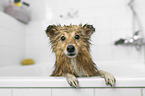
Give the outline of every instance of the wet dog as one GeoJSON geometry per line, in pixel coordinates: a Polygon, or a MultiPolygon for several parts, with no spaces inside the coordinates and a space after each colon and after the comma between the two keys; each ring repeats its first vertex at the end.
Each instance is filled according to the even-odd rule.
{"type": "Polygon", "coordinates": [[[85,24],[83,27],[80,23],[80,25],[71,25],[67,26],[55,25],[49,25],[46,30],[46,33],[50,40],[52,47],[54,54],[55,52],[56,59],[55,64],[55,68],[52,74],[52,76],[64,76],[70,85],[70,86],[77,87],[79,86],[79,81],[78,83],[77,77],[83,77],[100,76],[104,78],[105,78],[106,84],[108,84],[112,86],[114,86],[115,80],[114,76],[111,74],[101,70],[98,70],[95,63],[93,61],[90,54],[90,39],[91,35],[95,32],[95,28],[91,25],[85,24]]]}

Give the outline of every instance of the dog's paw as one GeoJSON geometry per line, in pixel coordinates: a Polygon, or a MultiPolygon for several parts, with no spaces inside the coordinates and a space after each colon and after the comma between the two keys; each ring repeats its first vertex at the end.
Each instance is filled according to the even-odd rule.
{"type": "Polygon", "coordinates": [[[105,76],[105,80],[107,85],[111,85],[111,87],[115,85],[116,80],[114,76],[112,74],[108,73],[106,73],[105,76]]]}
{"type": "Polygon", "coordinates": [[[70,86],[77,88],[79,87],[79,83],[77,79],[74,75],[69,74],[66,78],[66,79],[70,86]]]}

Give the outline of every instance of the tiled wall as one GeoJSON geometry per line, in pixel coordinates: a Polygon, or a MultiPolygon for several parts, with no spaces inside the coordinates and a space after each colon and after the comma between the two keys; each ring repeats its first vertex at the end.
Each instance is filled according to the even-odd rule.
{"type": "MultiPolygon", "coordinates": [[[[49,44],[49,40],[46,35],[45,32],[46,27],[50,24],[58,24],[62,23],[65,24],[74,23],[72,24],[86,23],[93,24],[96,30],[92,37],[92,41],[93,45],[91,46],[92,52],[91,50],[92,57],[95,62],[124,62],[144,63],[144,47],[138,52],[134,47],[126,46],[114,46],[114,42],[120,38],[131,37],[133,33],[132,28],[132,14],[128,5],[129,0],[92,0],[43,0],[43,2],[40,0],[23,0],[30,3],[31,10],[32,20],[26,27],[26,31],[24,25],[16,21],[9,26],[6,24],[9,24],[8,20],[5,20],[8,22],[0,23],[1,37],[0,46],[2,52],[1,54],[0,63],[4,65],[11,63],[19,63],[26,55],[26,58],[33,58],[36,62],[40,64],[45,63],[53,64],[55,56],[52,53],[49,44]],[[68,12],[72,12],[78,10],[77,18],[68,19],[64,18],[60,18],[60,15],[67,16],[68,12]]],[[[145,28],[145,24],[144,19],[145,14],[144,10],[145,1],[141,0],[135,0],[134,6],[140,18],[141,23],[143,28],[145,28]]],[[[0,18],[0,19],[7,18],[4,16],[0,18]]],[[[1,11],[4,8],[0,8],[1,11]]],[[[14,20],[12,18],[12,23],[14,20]]]]}
{"type": "MultiPolygon", "coordinates": [[[[35,59],[37,63],[54,63],[54,54],[51,53],[50,47],[48,43],[49,41],[44,32],[46,28],[49,24],[65,24],[74,23],[72,24],[86,23],[93,24],[96,29],[96,31],[93,35],[92,37],[92,41],[93,45],[91,46],[93,58],[95,62],[126,62],[143,63],[144,61],[144,47],[139,51],[137,51],[134,47],[128,46],[114,46],[114,42],[120,38],[125,38],[130,37],[133,35],[132,24],[132,14],[130,9],[128,5],[129,0],[96,0],[52,0],[44,0],[44,2],[40,3],[40,1],[35,1],[31,0],[32,4],[32,15],[33,19],[32,21],[27,28],[26,34],[27,33],[26,39],[27,41],[26,45],[27,49],[27,57],[31,58],[30,57],[35,59]],[[70,19],[66,19],[60,18],[60,14],[66,16],[68,12],[72,11],[70,10],[77,10],[78,12],[78,17],[76,18],[70,19]],[[40,6],[37,6],[38,2],[40,6]]],[[[145,28],[144,19],[145,14],[143,9],[144,7],[145,1],[137,0],[135,2],[135,7],[140,17],[142,25],[143,23],[143,28],[145,28]]],[[[132,63],[127,63],[130,64],[132,63]]]]}
{"type": "Polygon", "coordinates": [[[110,88],[83,88],[79,89],[65,88],[59,89],[61,88],[46,88],[42,89],[38,88],[32,89],[34,88],[26,89],[27,88],[18,89],[14,88],[16,89],[0,89],[0,95],[3,96],[145,96],[145,89],[137,88],[112,88],[114,89],[110,88]]]}
{"type": "Polygon", "coordinates": [[[2,66],[9,65],[13,65],[20,64],[21,60],[24,59],[25,55],[25,31],[24,33],[25,29],[25,25],[16,20],[10,16],[6,14],[1,11],[0,12],[0,65],[2,66]]]}

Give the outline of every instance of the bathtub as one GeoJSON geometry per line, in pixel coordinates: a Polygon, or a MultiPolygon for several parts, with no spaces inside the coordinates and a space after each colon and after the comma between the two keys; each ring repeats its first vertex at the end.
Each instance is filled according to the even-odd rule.
{"type": "MultiPolygon", "coordinates": [[[[97,77],[91,77],[89,78],[83,77],[78,78],[79,84],[80,87],[77,89],[70,87],[64,77],[50,77],[49,75],[51,74],[52,70],[50,70],[49,65],[41,65],[39,64],[23,66],[19,65],[20,66],[15,66],[1,67],[0,70],[0,96],[1,96],[1,90],[10,90],[11,94],[14,94],[9,96],[21,96],[19,95],[13,95],[20,93],[18,94],[28,93],[26,92],[33,94],[32,96],[34,95],[34,91],[39,92],[44,91],[48,92],[46,96],[62,96],[57,94],[63,94],[63,96],[107,96],[109,93],[110,95],[109,96],[145,96],[145,89],[144,91],[145,85],[145,66],[143,63],[139,64],[113,63],[115,64],[111,63],[104,64],[103,63],[98,65],[99,68],[108,72],[112,73],[115,77],[116,79],[116,83],[114,87],[110,87],[110,86],[105,84],[105,80],[103,78],[97,77]],[[126,94],[124,95],[115,95],[119,93],[120,94],[126,94]],[[29,91],[24,91],[27,90],[29,91]]],[[[40,93],[36,94],[35,93],[36,96],[40,96],[42,95],[37,95],[40,93]]],[[[30,95],[21,95],[24,96],[28,96],[30,95]]]]}
{"type": "MultiPolygon", "coordinates": [[[[34,65],[30,65],[24,66],[20,65],[14,66],[1,67],[0,70],[0,87],[69,87],[65,78],[63,77],[50,77],[50,75],[52,72],[51,68],[49,68],[49,65],[44,65],[46,64],[40,65],[41,64],[36,64],[34,65]]],[[[145,87],[145,65],[143,64],[108,64],[103,64],[103,63],[98,65],[99,69],[112,73],[115,77],[117,81],[114,87],[145,87]]],[[[104,79],[99,77],[92,77],[88,78],[84,77],[79,77],[81,78],[78,78],[80,86],[81,87],[111,87],[106,85],[104,79]]]]}

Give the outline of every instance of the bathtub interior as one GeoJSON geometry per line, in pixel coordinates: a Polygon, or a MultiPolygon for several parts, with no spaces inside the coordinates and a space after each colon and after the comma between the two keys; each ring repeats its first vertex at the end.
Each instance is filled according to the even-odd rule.
{"type": "Polygon", "coordinates": [[[16,64],[18,65],[9,66],[5,66],[0,68],[0,76],[11,76],[9,77],[18,76],[29,76],[27,77],[34,76],[50,76],[52,68],[51,70],[49,66],[49,65],[44,64],[40,66],[39,64],[31,65],[25,65],[27,66],[22,65],[18,64],[20,65],[16,64]]]}
{"type": "Polygon", "coordinates": [[[145,76],[145,67],[144,63],[129,63],[131,64],[125,63],[113,63],[115,64],[111,63],[112,64],[107,63],[109,64],[99,64],[99,68],[110,73],[111,73],[116,77],[129,78],[127,77],[134,78],[141,78],[139,77],[144,78],[145,76]]]}
{"type": "MultiPolygon", "coordinates": [[[[53,64],[37,64],[33,65],[29,65],[25,66],[21,65],[9,66],[5,66],[0,68],[0,77],[7,76],[13,77],[17,76],[24,77],[32,77],[30,76],[35,77],[33,76],[38,77],[36,76],[50,77],[51,74],[54,68],[53,66],[49,66],[51,65],[55,65],[53,64]]],[[[130,63],[132,64],[122,63],[97,63],[97,66],[99,70],[103,70],[108,72],[112,74],[116,77],[120,77],[127,78],[125,77],[129,78],[128,77],[134,78],[134,77],[136,78],[145,77],[145,66],[142,62],[142,64],[130,63]]]]}

